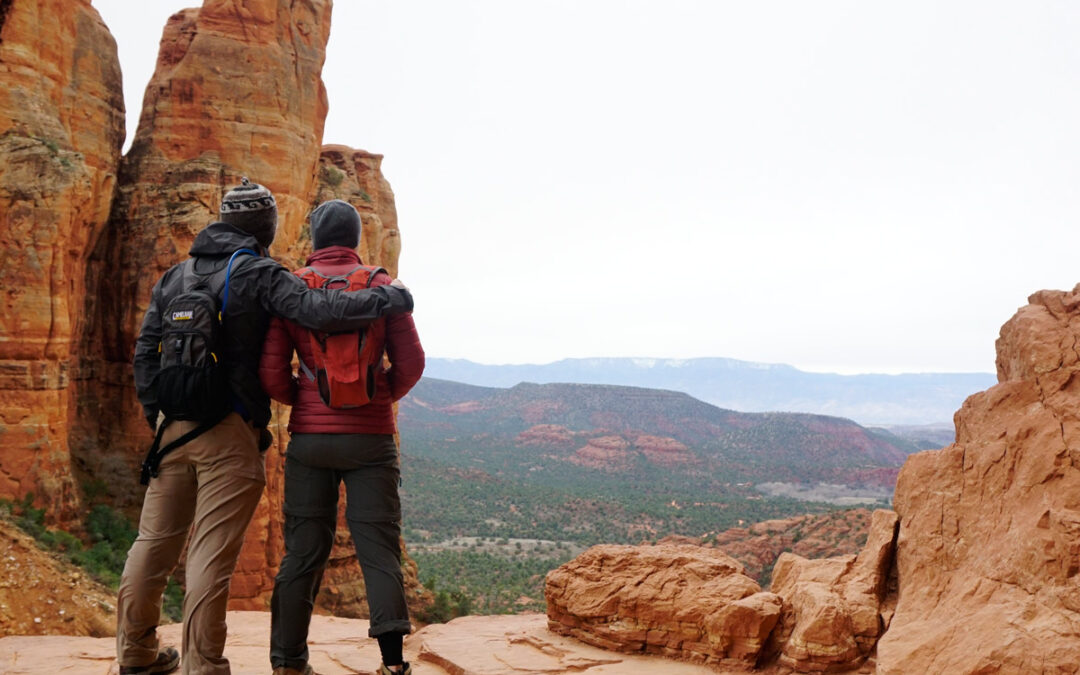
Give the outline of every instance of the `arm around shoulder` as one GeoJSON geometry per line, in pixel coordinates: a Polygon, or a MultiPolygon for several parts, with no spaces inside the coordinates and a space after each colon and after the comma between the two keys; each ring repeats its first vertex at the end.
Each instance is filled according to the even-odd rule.
{"type": "Polygon", "coordinates": [[[264,284],[260,297],[267,311],[274,315],[294,322],[306,328],[328,332],[345,332],[357,330],[384,316],[412,312],[413,300],[411,294],[407,289],[388,285],[351,292],[328,291],[309,288],[306,283],[277,263],[273,263],[273,267],[265,265],[260,278],[264,284]]]}

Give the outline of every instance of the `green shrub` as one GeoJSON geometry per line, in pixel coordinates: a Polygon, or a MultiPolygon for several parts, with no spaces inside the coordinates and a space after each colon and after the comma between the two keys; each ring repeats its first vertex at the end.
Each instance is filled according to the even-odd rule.
{"type": "MultiPolygon", "coordinates": [[[[128,552],[137,535],[137,529],[123,514],[107,506],[99,504],[92,508],[84,523],[86,533],[92,544],[88,549],[76,536],[64,531],[47,529],[44,524],[45,510],[32,507],[33,493],[28,493],[19,503],[0,499],[0,516],[12,519],[18,527],[32,536],[43,549],[63,554],[66,559],[85,570],[89,575],[113,590],[118,586],[128,552]]],[[[162,611],[165,616],[174,621],[181,621],[184,590],[174,577],[169,577],[163,597],[162,611]]]]}

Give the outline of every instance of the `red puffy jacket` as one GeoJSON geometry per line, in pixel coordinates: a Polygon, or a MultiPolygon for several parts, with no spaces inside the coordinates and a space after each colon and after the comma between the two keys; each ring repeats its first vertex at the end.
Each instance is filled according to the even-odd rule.
{"type": "MultiPolygon", "coordinates": [[[[294,373],[292,363],[294,349],[308,365],[314,364],[309,331],[295,324],[274,317],[266,335],[259,370],[260,381],[265,391],[275,400],[293,406],[288,428],[291,433],[357,433],[394,434],[396,429],[391,403],[405,396],[421,377],[425,364],[425,356],[411,314],[395,314],[379,320],[386,322],[385,350],[391,364],[389,370],[380,370],[376,376],[376,393],[374,399],[365,406],[349,409],[331,409],[322,402],[315,384],[306,377],[294,373]]],[[[354,269],[361,261],[355,250],[341,246],[331,246],[314,252],[306,263],[325,275],[343,275],[354,269]]],[[[386,273],[377,273],[371,286],[387,285],[393,280],[386,273]]]]}

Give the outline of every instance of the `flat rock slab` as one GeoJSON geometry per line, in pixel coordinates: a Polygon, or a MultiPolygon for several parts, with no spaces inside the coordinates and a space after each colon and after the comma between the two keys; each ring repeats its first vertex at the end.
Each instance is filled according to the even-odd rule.
{"type": "MultiPolygon", "coordinates": [[[[544,614],[463,617],[446,624],[430,625],[405,639],[405,656],[413,665],[414,675],[554,675],[587,673],[591,675],[717,675],[728,671],[656,657],[608,652],[550,632],[544,614]]],[[[115,639],[59,636],[13,636],[0,639],[0,671],[8,675],[116,675],[115,639]]],[[[368,621],[315,615],[312,622],[310,648],[312,667],[322,675],[375,672],[380,660],[377,642],[367,637],[368,621]]],[[[235,675],[266,675],[270,669],[268,654],[270,619],[269,612],[229,612],[228,619],[229,633],[225,649],[235,675]]],[[[163,644],[179,645],[180,625],[172,624],[159,628],[163,644]]]]}

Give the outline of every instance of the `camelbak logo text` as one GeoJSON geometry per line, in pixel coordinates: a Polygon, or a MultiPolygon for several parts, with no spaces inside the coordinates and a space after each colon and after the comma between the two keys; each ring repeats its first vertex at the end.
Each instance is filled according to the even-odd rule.
{"type": "Polygon", "coordinates": [[[193,320],[193,313],[190,309],[185,311],[176,311],[172,313],[172,321],[193,320]]]}

